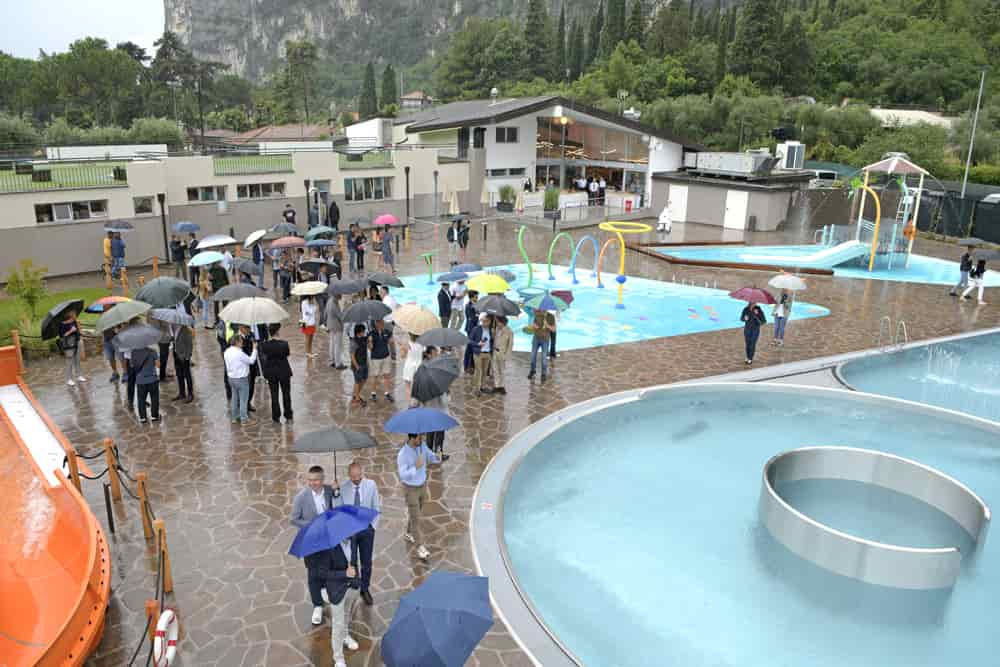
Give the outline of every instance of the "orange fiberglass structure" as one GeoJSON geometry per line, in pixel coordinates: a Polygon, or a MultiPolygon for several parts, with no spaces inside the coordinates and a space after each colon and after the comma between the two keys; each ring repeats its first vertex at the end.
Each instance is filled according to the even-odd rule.
{"type": "Polygon", "coordinates": [[[76,453],[21,380],[21,357],[17,347],[0,347],[0,514],[3,518],[3,528],[0,532],[0,665],[10,667],[82,665],[101,639],[110,589],[111,567],[108,546],[101,528],[86,501],[65,474],[64,458],[76,453]]]}

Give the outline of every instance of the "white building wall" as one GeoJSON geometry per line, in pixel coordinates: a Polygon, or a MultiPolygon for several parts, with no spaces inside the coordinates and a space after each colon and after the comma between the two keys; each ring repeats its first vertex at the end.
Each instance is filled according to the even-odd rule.
{"type": "Polygon", "coordinates": [[[649,158],[645,189],[647,201],[652,202],[653,184],[652,174],[656,172],[671,171],[676,171],[683,167],[683,147],[679,144],[655,137],[650,137],[649,148],[649,158]]]}
{"type": "Polygon", "coordinates": [[[116,158],[123,159],[146,155],[165,156],[169,150],[166,144],[150,144],[148,145],[119,145],[46,147],[46,154],[48,159],[56,160],[79,159],[112,159],[116,158]]]}
{"type": "Polygon", "coordinates": [[[299,151],[313,151],[317,152],[328,151],[333,152],[333,141],[287,141],[285,142],[262,142],[258,144],[258,152],[263,155],[272,154],[282,154],[291,153],[299,151]]]}
{"type": "Polygon", "coordinates": [[[530,175],[534,170],[536,151],[536,142],[537,126],[536,113],[500,123],[486,126],[485,146],[486,150],[486,169],[517,168],[525,168],[530,175]],[[518,127],[518,142],[514,144],[496,142],[496,127],[518,127]]]}

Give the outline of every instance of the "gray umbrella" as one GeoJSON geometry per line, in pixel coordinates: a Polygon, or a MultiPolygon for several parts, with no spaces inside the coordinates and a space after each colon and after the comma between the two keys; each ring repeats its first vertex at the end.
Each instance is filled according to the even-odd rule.
{"type": "Polygon", "coordinates": [[[280,234],[288,235],[292,234],[296,234],[298,230],[296,226],[286,222],[282,222],[277,224],[270,228],[270,232],[280,234]]]}
{"type": "Polygon", "coordinates": [[[502,278],[509,283],[514,282],[517,278],[516,274],[512,271],[505,269],[488,269],[486,273],[500,276],[502,278]]]}
{"type": "Polygon", "coordinates": [[[150,313],[150,318],[173,325],[193,326],[195,322],[194,318],[185,312],[180,311],[175,308],[164,308],[160,309],[153,309],[150,313]]]}
{"type": "Polygon", "coordinates": [[[367,280],[376,284],[397,287],[404,287],[404,283],[397,277],[391,274],[382,272],[374,272],[367,275],[367,280]]]}
{"type": "Polygon", "coordinates": [[[190,285],[185,281],[171,277],[159,277],[151,281],[141,288],[133,299],[145,302],[156,308],[170,308],[182,302],[190,291],[190,285]]]}
{"type": "Polygon", "coordinates": [[[133,300],[120,303],[100,316],[96,324],[95,329],[97,333],[101,333],[107,330],[125,323],[135,318],[143,315],[151,309],[149,303],[133,300]]]}
{"type": "Polygon", "coordinates": [[[58,337],[59,333],[59,325],[67,312],[72,310],[79,314],[83,309],[83,299],[78,299],[61,302],[49,310],[43,319],[41,326],[41,337],[45,340],[58,337]]]}
{"type": "Polygon", "coordinates": [[[411,396],[421,403],[425,403],[446,393],[452,383],[459,375],[458,359],[451,356],[443,356],[431,360],[420,365],[414,375],[411,388],[411,396]]]}
{"type": "Polygon", "coordinates": [[[973,255],[974,259],[979,260],[984,260],[991,261],[995,260],[1000,259],[1000,251],[992,250],[976,250],[973,255]]]}
{"type": "Polygon", "coordinates": [[[256,275],[263,276],[263,265],[255,264],[251,259],[243,258],[234,259],[233,266],[235,271],[249,275],[256,275]]]}
{"type": "Polygon", "coordinates": [[[342,318],[344,322],[367,322],[382,319],[393,312],[392,310],[382,302],[373,300],[365,300],[354,304],[344,311],[342,318]]]}
{"type": "Polygon", "coordinates": [[[308,272],[312,274],[318,274],[322,266],[333,266],[333,263],[323,259],[315,258],[314,258],[300,262],[299,265],[300,269],[308,272]]]}
{"type": "Polygon", "coordinates": [[[491,315],[510,316],[510,317],[517,316],[521,311],[519,307],[513,302],[501,295],[490,295],[477,301],[474,307],[477,312],[491,315]]]}
{"type": "Polygon", "coordinates": [[[264,290],[249,284],[241,283],[230,285],[221,288],[212,295],[211,300],[215,301],[224,302],[234,301],[238,299],[250,297],[266,297],[268,293],[264,290]]]}
{"type": "Polygon", "coordinates": [[[976,246],[985,244],[985,241],[975,237],[968,237],[957,241],[957,245],[964,246],[976,246]]]}
{"type": "Polygon", "coordinates": [[[367,282],[362,280],[337,280],[331,281],[326,293],[332,295],[339,295],[356,294],[367,288],[367,282]]]}
{"type": "Polygon", "coordinates": [[[122,331],[113,338],[112,342],[115,347],[121,350],[129,350],[142,348],[157,344],[163,332],[159,328],[145,324],[139,324],[130,327],[122,331]]]}
{"type": "Polygon", "coordinates": [[[334,480],[337,480],[337,473],[336,452],[341,451],[347,451],[372,447],[376,447],[377,443],[370,434],[335,427],[331,427],[303,435],[295,440],[289,451],[300,453],[334,453],[334,480]]]}
{"type": "Polygon", "coordinates": [[[468,344],[469,340],[466,335],[457,330],[449,328],[435,328],[429,330],[418,337],[416,342],[421,345],[441,348],[446,347],[462,347],[468,344]]]}

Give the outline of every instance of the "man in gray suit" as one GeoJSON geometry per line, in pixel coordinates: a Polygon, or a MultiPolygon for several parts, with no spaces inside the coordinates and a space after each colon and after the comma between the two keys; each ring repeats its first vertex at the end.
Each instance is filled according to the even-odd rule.
{"type": "MultiPolygon", "coordinates": [[[[302,489],[294,498],[291,523],[298,528],[306,527],[315,517],[339,504],[339,490],[325,483],[324,470],[319,466],[312,466],[308,471],[306,488],[302,489]]],[[[329,551],[323,551],[305,557],[304,561],[307,571],[307,583],[313,607],[312,625],[322,624],[324,600],[321,593],[329,573],[331,558],[329,551]]]]}
{"type": "Polygon", "coordinates": [[[344,339],[344,327],[339,295],[330,294],[325,310],[325,319],[329,334],[329,348],[330,366],[338,370],[346,369],[346,365],[343,364],[342,351],[344,339]]]}

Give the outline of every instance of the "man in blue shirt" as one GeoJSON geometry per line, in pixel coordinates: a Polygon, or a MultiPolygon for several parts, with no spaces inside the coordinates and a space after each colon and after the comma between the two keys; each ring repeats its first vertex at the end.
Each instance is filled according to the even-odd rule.
{"type": "Polygon", "coordinates": [[[417,545],[417,556],[423,560],[429,558],[429,552],[421,540],[419,522],[423,505],[428,499],[427,486],[427,463],[440,464],[440,458],[423,443],[423,434],[410,433],[406,444],[400,450],[397,457],[397,470],[399,478],[403,485],[408,512],[407,532],[403,535],[405,540],[417,545]]]}
{"type": "Polygon", "coordinates": [[[125,267],[125,244],[120,233],[115,232],[111,242],[112,270],[112,278],[118,279],[121,269],[125,267]]]}
{"type": "MultiPolygon", "coordinates": [[[[352,462],[349,467],[349,480],[340,485],[341,504],[367,508],[381,512],[381,501],[376,484],[373,480],[364,477],[361,465],[357,462],[352,462]]],[[[370,593],[370,589],[375,531],[378,524],[378,516],[368,527],[353,537],[350,562],[356,569],[360,557],[360,596],[367,606],[373,605],[373,599],[370,593]]]]}

